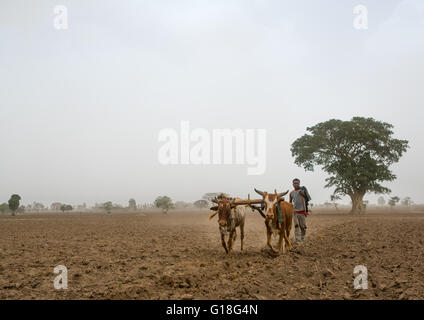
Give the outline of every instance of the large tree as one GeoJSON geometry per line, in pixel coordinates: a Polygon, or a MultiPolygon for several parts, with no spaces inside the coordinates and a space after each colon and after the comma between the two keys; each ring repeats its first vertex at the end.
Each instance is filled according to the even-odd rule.
{"type": "Polygon", "coordinates": [[[392,125],[372,118],[355,117],[349,121],[345,121],[332,119],[307,128],[308,134],[303,135],[292,144],[291,151],[297,165],[302,166],[306,170],[313,171],[315,165],[319,166],[331,176],[326,179],[326,187],[335,187],[334,194],[347,195],[352,199],[352,208],[351,213],[360,213],[364,211],[363,198],[367,192],[380,193],[390,193],[389,189],[380,184],[384,181],[393,181],[396,177],[389,169],[390,165],[398,161],[408,147],[408,141],[393,138],[392,125]]]}
{"type": "Polygon", "coordinates": [[[19,207],[21,198],[18,194],[13,194],[9,200],[8,202],[9,208],[11,212],[11,215],[14,216],[16,211],[19,207]]]}

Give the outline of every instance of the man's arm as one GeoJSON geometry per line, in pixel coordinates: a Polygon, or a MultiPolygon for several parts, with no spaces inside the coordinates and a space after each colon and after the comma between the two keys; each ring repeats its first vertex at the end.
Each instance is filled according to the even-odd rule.
{"type": "Polygon", "coordinates": [[[290,191],[289,198],[289,202],[292,203],[293,197],[292,199],[292,194],[290,191]]]}

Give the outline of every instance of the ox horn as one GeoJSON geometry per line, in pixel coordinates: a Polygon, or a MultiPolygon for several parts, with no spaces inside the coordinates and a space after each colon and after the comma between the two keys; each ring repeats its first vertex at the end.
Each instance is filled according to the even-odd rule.
{"type": "Polygon", "coordinates": [[[287,191],[282,193],[278,193],[278,198],[281,197],[282,197],[288,193],[289,191],[288,189],[287,191]]]}
{"type": "Polygon", "coordinates": [[[208,219],[209,222],[218,212],[219,211],[217,211],[211,215],[208,219]]]}
{"type": "Polygon", "coordinates": [[[210,202],[218,203],[218,200],[215,198],[214,198],[210,200],[212,201],[210,202]]]}
{"type": "Polygon", "coordinates": [[[256,189],[257,188],[254,188],[255,192],[262,196],[264,195],[264,192],[256,189]]]}

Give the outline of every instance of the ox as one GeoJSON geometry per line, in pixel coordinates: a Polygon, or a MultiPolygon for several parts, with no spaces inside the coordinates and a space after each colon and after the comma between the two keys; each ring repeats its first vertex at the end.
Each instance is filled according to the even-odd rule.
{"type": "Polygon", "coordinates": [[[273,252],[278,253],[282,248],[283,254],[285,251],[285,243],[289,249],[293,248],[289,239],[291,228],[292,230],[294,212],[292,203],[285,202],[283,196],[288,193],[288,191],[283,193],[269,193],[254,189],[256,193],[257,193],[263,197],[265,213],[265,223],[267,230],[267,244],[273,252]],[[279,233],[278,250],[274,249],[271,242],[271,235],[274,233],[279,233]],[[280,222],[278,218],[278,208],[281,215],[282,221],[280,222]]]}
{"type": "Polygon", "coordinates": [[[246,210],[245,206],[236,206],[233,202],[229,200],[224,198],[219,200],[214,199],[217,204],[217,211],[210,216],[209,219],[210,220],[216,215],[218,214],[218,221],[222,244],[228,256],[231,256],[231,252],[235,241],[237,236],[236,227],[239,227],[240,229],[241,251],[243,251],[244,227],[245,223],[246,210]],[[229,233],[228,241],[226,244],[225,237],[229,233]]]}

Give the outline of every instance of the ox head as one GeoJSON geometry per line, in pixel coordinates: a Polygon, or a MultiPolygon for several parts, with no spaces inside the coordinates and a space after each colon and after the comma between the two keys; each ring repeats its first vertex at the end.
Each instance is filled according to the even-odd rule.
{"type": "Polygon", "coordinates": [[[218,204],[218,208],[216,212],[209,217],[209,220],[213,218],[214,216],[218,214],[218,221],[219,227],[222,232],[225,232],[227,228],[228,221],[230,217],[231,213],[231,210],[234,206],[230,200],[226,199],[219,199],[221,200],[213,201],[218,204]]]}
{"type": "Polygon", "coordinates": [[[273,219],[276,212],[276,207],[279,201],[282,197],[288,193],[288,189],[286,192],[281,193],[277,193],[276,189],[274,193],[269,193],[258,190],[255,187],[254,191],[263,197],[266,219],[273,219]]]}
{"type": "Polygon", "coordinates": [[[218,223],[220,228],[222,229],[227,227],[228,220],[231,214],[231,207],[232,209],[231,202],[228,200],[227,199],[220,201],[218,204],[218,223]]]}

